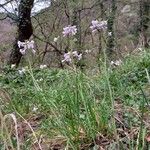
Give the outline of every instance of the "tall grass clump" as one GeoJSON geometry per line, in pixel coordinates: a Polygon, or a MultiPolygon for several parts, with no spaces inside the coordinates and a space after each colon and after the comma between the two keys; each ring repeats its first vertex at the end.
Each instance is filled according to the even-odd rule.
{"type": "Polygon", "coordinates": [[[47,109],[48,113],[51,117],[48,118],[46,122],[48,123],[49,127],[54,129],[54,133],[59,131],[58,135],[59,134],[63,135],[67,139],[67,143],[73,147],[74,149],[85,140],[95,139],[97,133],[100,131],[110,130],[109,124],[109,120],[111,111],[110,106],[105,99],[107,97],[101,97],[100,96],[101,90],[98,83],[94,82],[88,77],[80,71],[74,72],[65,70],[61,72],[61,74],[57,80],[51,84],[51,87],[45,92],[41,92],[37,96],[41,97],[39,102],[41,106],[41,109],[47,109]],[[101,99],[102,98],[102,103],[100,99],[101,99]]]}
{"type": "Polygon", "coordinates": [[[66,139],[66,143],[74,149],[76,149],[82,143],[93,143],[98,133],[100,132],[105,134],[106,132],[111,133],[111,124],[108,122],[111,118],[111,107],[107,93],[105,89],[106,87],[105,83],[102,83],[101,87],[98,79],[95,80],[89,77],[79,70],[53,70],[55,71],[44,70],[42,74],[41,71],[34,71],[29,69],[27,73],[23,75],[21,80],[25,83],[23,87],[19,86],[23,83],[18,82],[20,77],[16,77],[16,81],[12,81],[15,83],[10,83],[10,86],[14,86],[16,83],[16,89],[11,89],[14,96],[12,100],[10,105],[6,109],[12,110],[20,113],[24,116],[30,113],[35,106],[38,107],[38,113],[44,114],[45,118],[41,127],[42,131],[54,138],[60,135],[66,139]],[[43,81],[39,83],[37,78],[43,78],[43,81]],[[41,89],[37,88],[37,84],[41,89]],[[101,94],[104,92],[106,94],[101,94]]]}

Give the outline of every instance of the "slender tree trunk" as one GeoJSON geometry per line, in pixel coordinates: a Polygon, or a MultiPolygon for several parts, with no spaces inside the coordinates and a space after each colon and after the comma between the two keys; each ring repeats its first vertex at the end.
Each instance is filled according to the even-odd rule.
{"type": "Polygon", "coordinates": [[[116,0],[111,0],[111,9],[110,14],[108,20],[108,32],[107,47],[107,53],[109,57],[111,57],[114,51],[115,43],[114,27],[114,24],[116,12],[116,0]]]}
{"type": "Polygon", "coordinates": [[[72,20],[72,24],[75,25],[76,25],[78,31],[76,35],[75,36],[77,41],[76,42],[76,47],[74,47],[78,49],[79,52],[81,49],[81,11],[79,9],[79,1],[77,0],[73,0],[73,9],[72,20]]]}
{"type": "MultiPolygon", "coordinates": [[[[98,33],[98,40],[99,44],[98,49],[98,54],[97,59],[99,71],[100,71],[101,67],[100,60],[102,52],[103,46],[102,41],[103,33],[104,32],[100,31],[98,33]]],[[[105,14],[104,6],[104,2],[100,0],[99,0],[99,4],[101,15],[101,19],[104,20],[105,14]]]]}
{"type": "Polygon", "coordinates": [[[18,66],[22,57],[22,55],[19,50],[19,48],[17,44],[18,41],[24,42],[24,41],[29,39],[33,32],[31,20],[31,10],[33,6],[34,0],[21,0],[20,3],[18,11],[18,31],[16,39],[14,43],[14,45],[12,51],[10,55],[9,64],[16,64],[16,66],[18,66]]]}
{"type": "MultiPolygon", "coordinates": [[[[101,15],[101,19],[103,20],[105,15],[104,8],[104,6],[103,1],[100,0],[99,3],[101,15]]],[[[99,58],[102,51],[102,37],[103,35],[101,31],[99,31],[99,58]]]]}
{"type": "Polygon", "coordinates": [[[148,37],[147,33],[148,35],[148,31],[150,20],[150,1],[148,0],[140,0],[140,31],[142,35],[143,41],[143,46],[146,48],[150,47],[150,45],[148,43],[148,37]]]}

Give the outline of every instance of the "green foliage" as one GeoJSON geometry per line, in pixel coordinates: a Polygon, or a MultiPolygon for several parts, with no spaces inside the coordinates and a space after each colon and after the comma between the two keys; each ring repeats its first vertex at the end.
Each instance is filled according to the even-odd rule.
{"type": "MultiPolygon", "coordinates": [[[[121,111],[121,115],[123,119],[121,121],[127,129],[138,128],[139,134],[136,139],[128,139],[128,144],[130,145],[131,149],[136,147],[141,148],[145,147],[145,142],[143,139],[147,131],[147,127],[143,122],[144,118],[143,117],[145,113],[149,113],[148,107],[149,101],[149,97],[145,94],[148,89],[147,85],[149,86],[148,80],[150,72],[150,65],[149,52],[144,51],[134,56],[128,56],[121,65],[115,68],[110,67],[108,68],[104,65],[103,71],[98,76],[89,76],[79,70],[60,70],[56,69],[52,70],[46,69],[41,70],[39,69],[27,69],[24,75],[19,75],[17,69],[6,69],[0,76],[0,84],[1,88],[9,92],[11,96],[11,101],[1,108],[4,114],[16,112],[27,118],[33,114],[38,116],[40,115],[44,116],[39,126],[40,133],[47,136],[51,139],[57,139],[58,135],[64,137],[65,141],[64,147],[68,146],[74,149],[80,148],[81,144],[90,143],[96,140],[97,135],[102,134],[112,138],[118,134],[117,132],[120,127],[115,119],[116,115],[119,113],[116,108],[117,103],[122,103],[121,111]],[[39,108],[34,112],[34,107],[39,108]],[[138,112],[138,115],[135,113],[138,112]]],[[[123,143],[120,138],[118,142],[114,140],[113,145],[109,146],[116,148],[116,142],[121,147],[123,143]]]]}

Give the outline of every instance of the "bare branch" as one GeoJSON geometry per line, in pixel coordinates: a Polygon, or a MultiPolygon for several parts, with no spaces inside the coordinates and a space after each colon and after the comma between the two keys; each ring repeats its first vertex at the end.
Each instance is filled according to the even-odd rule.
{"type": "Polygon", "coordinates": [[[2,4],[0,4],[0,7],[3,7],[9,3],[13,1],[14,0],[10,0],[2,4]]]}

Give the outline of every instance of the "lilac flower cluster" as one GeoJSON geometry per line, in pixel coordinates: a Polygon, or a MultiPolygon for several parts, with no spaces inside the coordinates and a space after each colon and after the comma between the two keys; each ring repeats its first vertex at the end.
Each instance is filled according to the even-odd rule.
{"type": "Polygon", "coordinates": [[[76,51],[72,51],[74,52],[69,52],[64,54],[64,60],[63,58],[62,62],[67,62],[71,63],[73,58],[77,58],[75,59],[80,60],[82,59],[82,55],[80,52],[80,54],[76,51]]]}
{"type": "Polygon", "coordinates": [[[77,28],[74,24],[74,26],[69,25],[69,26],[63,28],[63,32],[62,32],[64,37],[68,36],[72,36],[76,34],[77,32],[77,28]]]}
{"type": "Polygon", "coordinates": [[[92,24],[90,27],[92,31],[93,32],[101,30],[107,29],[107,21],[102,21],[94,20],[93,19],[92,24]]]}
{"type": "Polygon", "coordinates": [[[34,46],[34,41],[33,40],[31,41],[26,41],[24,42],[18,41],[18,47],[20,48],[20,52],[23,56],[25,54],[27,49],[31,49],[33,53],[35,53],[34,46]]]}
{"type": "MultiPolygon", "coordinates": [[[[93,32],[101,30],[107,29],[107,21],[103,21],[93,20],[92,23],[93,24],[89,27],[92,29],[92,33],[93,32]]],[[[78,60],[82,59],[82,55],[80,52],[80,54],[76,51],[72,51],[74,52],[68,52],[64,54],[64,60],[63,58],[62,62],[66,62],[71,63],[72,61],[72,59],[76,58],[78,60]]],[[[61,33],[63,33],[63,37],[70,36],[72,36],[76,34],[77,32],[77,28],[74,24],[73,26],[69,25],[68,26],[63,28],[63,32],[61,33]]],[[[85,53],[89,53],[91,52],[90,50],[86,50],[85,53]]],[[[54,38],[54,42],[57,42],[57,38],[54,38]]],[[[109,34],[111,34],[110,32],[109,34]]]]}

